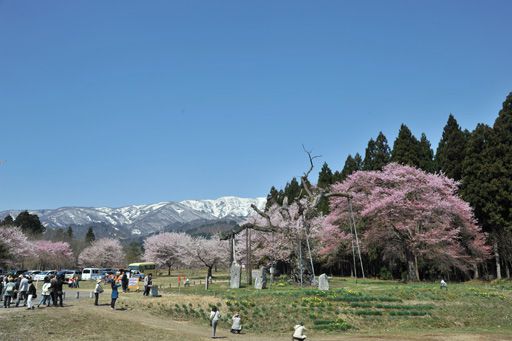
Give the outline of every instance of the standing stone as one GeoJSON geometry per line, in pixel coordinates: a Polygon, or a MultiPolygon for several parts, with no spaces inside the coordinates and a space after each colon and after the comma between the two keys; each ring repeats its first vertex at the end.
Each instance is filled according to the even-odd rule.
{"type": "Polygon", "coordinates": [[[267,278],[266,271],[265,267],[261,267],[258,271],[257,269],[255,275],[255,279],[254,288],[257,289],[266,289],[267,287],[267,278]]]}
{"type": "Polygon", "coordinates": [[[236,289],[240,288],[241,276],[241,267],[238,263],[234,262],[233,262],[231,266],[230,273],[230,288],[232,289],[236,289]]]}
{"type": "Polygon", "coordinates": [[[323,290],[325,291],[329,290],[329,286],[328,279],[326,274],[323,274],[319,276],[318,287],[319,290],[323,290]]]}

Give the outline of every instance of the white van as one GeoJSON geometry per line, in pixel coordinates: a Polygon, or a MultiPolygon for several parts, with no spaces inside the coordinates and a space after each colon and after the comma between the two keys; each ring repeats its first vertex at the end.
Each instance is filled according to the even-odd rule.
{"type": "Polygon", "coordinates": [[[82,280],[90,280],[97,279],[99,275],[100,271],[100,269],[98,268],[84,268],[82,272],[81,279],[82,280]]]}

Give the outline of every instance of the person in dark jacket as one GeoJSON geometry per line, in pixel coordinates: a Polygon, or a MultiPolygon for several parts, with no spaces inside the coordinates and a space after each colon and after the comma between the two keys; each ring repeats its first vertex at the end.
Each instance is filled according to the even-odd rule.
{"type": "Polygon", "coordinates": [[[122,275],[121,284],[122,282],[122,289],[123,293],[125,293],[127,292],[129,280],[127,275],[125,270],[122,275]]]}
{"type": "Polygon", "coordinates": [[[111,283],[112,292],[111,297],[111,309],[114,310],[115,310],[115,304],[118,297],[119,296],[118,289],[121,285],[121,284],[116,283],[115,278],[112,278],[110,283],[111,283]]]}
{"type": "Polygon", "coordinates": [[[63,276],[59,276],[58,278],[57,276],[55,287],[55,305],[57,305],[57,304],[61,307],[63,307],[63,288],[64,280],[63,276]]]}
{"type": "Polygon", "coordinates": [[[57,280],[55,275],[52,275],[50,278],[50,286],[49,291],[51,299],[53,306],[57,306],[57,299],[56,294],[57,280]]]}
{"type": "Polygon", "coordinates": [[[29,282],[29,286],[27,294],[27,309],[34,309],[34,307],[33,302],[32,304],[33,299],[37,297],[36,288],[34,284],[32,279],[29,279],[28,284],[29,282]]]}

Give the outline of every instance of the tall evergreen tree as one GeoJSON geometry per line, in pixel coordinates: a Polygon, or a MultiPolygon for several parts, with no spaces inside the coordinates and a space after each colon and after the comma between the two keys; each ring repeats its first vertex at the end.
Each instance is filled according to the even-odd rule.
{"type": "Polygon", "coordinates": [[[435,172],[434,159],[434,154],[429,141],[423,132],[418,146],[419,150],[419,168],[425,171],[430,172],[435,172]]]}
{"type": "Polygon", "coordinates": [[[399,131],[397,138],[394,142],[393,149],[391,155],[391,161],[406,165],[408,165],[416,167],[420,167],[419,156],[419,142],[406,125],[402,124],[399,131]]]}
{"type": "Polygon", "coordinates": [[[435,157],[435,161],[436,169],[443,172],[447,176],[458,181],[462,179],[463,173],[463,169],[462,165],[465,157],[465,149],[467,132],[462,131],[453,115],[450,113],[447,123],[444,128],[442,137],[438,146],[435,157]]]}
{"type": "Polygon", "coordinates": [[[284,198],[285,196],[288,200],[289,205],[290,204],[292,203],[300,197],[301,193],[301,186],[295,177],[290,181],[290,182],[286,184],[284,191],[284,198]]]}
{"type": "Polygon", "coordinates": [[[73,238],[73,230],[71,226],[68,226],[68,228],[66,232],[67,236],[67,238],[70,242],[73,238]]]}
{"type": "Polygon", "coordinates": [[[324,189],[329,187],[333,182],[333,174],[327,163],[324,162],[324,163],[318,177],[317,186],[324,189]]]}
{"type": "Polygon", "coordinates": [[[265,209],[265,211],[269,209],[272,205],[277,204],[279,201],[279,191],[273,186],[272,186],[268,195],[267,194],[267,199],[265,209]]]}
{"type": "Polygon", "coordinates": [[[369,142],[365,152],[365,157],[363,163],[363,170],[381,170],[386,164],[390,162],[391,154],[387,139],[383,133],[379,131],[379,134],[375,141],[371,138],[369,142]]]}
{"type": "Polygon", "coordinates": [[[46,229],[44,225],[40,221],[38,216],[34,214],[30,214],[28,211],[20,212],[14,221],[15,225],[21,228],[23,232],[31,234],[42,234],[46,229]]]}
{"type": "Polygon", "coordinates": [[[340,179],[337,181],[343,181],[351,174],[356,171],[361,170],[362,170],[363,162],[361,157],[358,152],[353,158],[350,154],[349,154],[346,160],[343,168],[340,174],[340,179]]]}
{"type": "Polygon", "coordinates": [[[93,243],[91,242],[95,241],[95,235],[92,227],[89,227],[89,228],[85,236],[85,242],[88,244],[93,243]]]}
{"type": "Polygon", "coordinates": [[[14,220],[11,215],[7,215],[0,224],[1,225],[14,225],[14,220]]]}

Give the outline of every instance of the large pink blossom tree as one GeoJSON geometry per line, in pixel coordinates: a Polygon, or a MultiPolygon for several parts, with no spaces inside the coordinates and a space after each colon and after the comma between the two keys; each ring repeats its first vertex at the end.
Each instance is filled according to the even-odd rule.
{"type": "Polygon", "coordinates": [[[37,240],[33,245],[34,257],[39,266],[39,268],[44,269],[50,268],[57,269],[72,265],[74,262],[74,257],[72,249],[69,243],[65,242],[55,242],[44,240],[37,240]]]}
{"type": "Polygon", "coordinates": [[[212,269],[216,266],[224,262],[226,262],[229,257],[229,250],[227,242],[219,239],[216,235],[213,238],[209,239],[198,237],[192,239],[188,246],[187,252],[189,257],[188,260],[189,265],[194,265],[205,266],[208,271],[207,273],[208,277],[212,276],[212,269]]]}
{"type": "MultiPolygon", "coordinates": [[[[489,256],[489,247],[485,245],[485,236],[477,225],[470,206],[457,196],[457,182],[439,174],[430,174],[415,168],[392,163],[384,167],[382,171],[360,171],[353,174],[343,182],[335,185],[330,189],[334,193],[349,193],[354,213],[361,231],[364,251],[372,250],[379,253],[384,260],[395,260],[406,264],[409,279],[420,280],[419,263],[445,273],[454,267],[465,272],[489,256]]],[[[323,228],[319,234],[324,246],[322,253],[327,254],[339,249],[340,243],[346,250],[352,237],[345,227],[349,225],[350,213],[349,200],[340,196],[331,196],[330,201],[331,213],[326,217],[323,228]]]]}
{"type": "Polygon", "coordinates": [[[182,265],[187,263],[189,258],[189,249],[192,242],[192,237],[186,233],[166,232],[167,233],[162,233],[146,238],[144,242],[144,260],[154,262],[168,269],[168,274],[170,275],[171,268],[178,265],[182,265]]]}
{"type": "Polygon", "coordinates": [[[124,265],[125,259],[122,246],[119,240],[108,238],[102,238],[91,243],[91,245],[83,250],[80,254],[78,260],[80,265],[84,266],[99,267],[119,267],[124,265]]]}
{"type": "Polygon", "coordinates": [[[9,226],[0,226],[0,264],[7,266],[13,266],[22,265],[25,260],[33,255],[33,251],[31,245],[26,236],[19,227],[9,226]]]}

